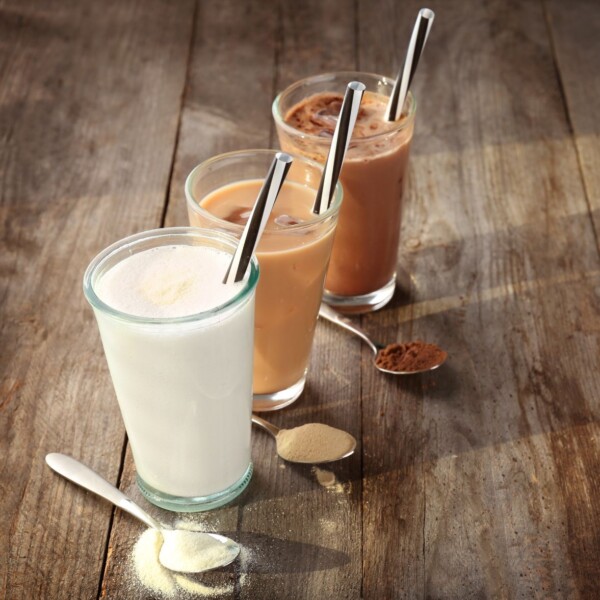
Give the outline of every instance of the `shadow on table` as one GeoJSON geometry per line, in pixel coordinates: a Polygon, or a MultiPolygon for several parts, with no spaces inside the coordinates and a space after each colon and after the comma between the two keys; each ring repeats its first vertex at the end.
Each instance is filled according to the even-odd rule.
{"type": "Polygon", "coordinates": [[[343,567],[351,561],[346,553],[319,545],[283,539],[259,533],[249,532],[222,532],[222,534],[234,539],[244,547],[252,549],[252,557],[246,561],[243,556],[240,560],[240,572],[244,573],[248,572],[260,574],[295,573],[326,570],[343,567]]]}
{"type": "MultiPolygon", "coordinates": [[[[487,448],[520,444],[536,437],[560,433],[577,436],[588,435],[585,426],[600,422],[600,415],[593,391],[599,383],[597,367],[597,333],[600,329],[600,273],[589,213],[553,218],[551,223],[532,218],[523,225],[405,252],[398,293],[389,307],[360,319],[362,327],[379,342],[420,338],[437,343],[449,352],[446,365],[428,374],[403,377],[386,376],[369,367],[373,355],[363,345],[360,360],[361,441],[362,465],[349,473],[351,481],[393,472],[405,473],[421,465],[487,448]]],[[[302,403],[320,407],[328,403],[317,386],[311,386],[302,403]]],[[[355,343],[354,339],[340,330],[339,345],[355,343]]],[[[332,358],[342,364],[349,354],[342,349],[332,358]]]]}

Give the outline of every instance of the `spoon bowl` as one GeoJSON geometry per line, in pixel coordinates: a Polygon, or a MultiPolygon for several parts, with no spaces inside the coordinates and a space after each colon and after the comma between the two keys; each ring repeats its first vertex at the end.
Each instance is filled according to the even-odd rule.
{"type": "MultiPolygon", "coordinates": [[[[344,432],[343,433],[352,438],[352,445],[346,452],[338,456],[324,460],[315,460],[313,459],[309,460],[291,459],[280,455],[285,461],[303,464],[323,464],[337,461],[350,456],[354,453],[356,446],[356,439],[348,433],[344,432]]],[[[252,413],[252,423],[267,431],[277,442],[278,440],[278,434],[284,430],[278,427],[252,413]]]]}
{"type": "MultiPolygon", "coordinates": [[[[80,486],[102,497],[140,520],[151,528],[161,532],[164,542],[159,555],[160,563],[171,571],[189,573],[199,573],[228,565],[236,559],[241,548],[232,540],[219,534],[173,529],[157,521],[126,495],[87,466],[71,457],[60,453],[51,453],[46,456],[46,462],[51,469],[80,486]],[[191,547],[203,549],[211,547],[219,549],[214,560],[208,565],[197,557],[192,556],[184,561],[176,557],[185,555],[184,548],[191,547]],[[162,552],[168,548],[170,552],[162,552]]],[[[215,556],[211,551],[211,559],[215,556]]]]}
{"type": "Polygon", "coordinates": [[[380,352],[388,347],[374,341],[361,329],[349,320],[327,305],[322,303],[319,310],[319,316],[344,329],[352,333],[358,337],[370,347],[374,354],[373,366],[381,372],[392,375],[412,375],[431,371],[440,367],[446,361],[447,355],[445,351],[438,362],[425,368],[407,371],[397,370],[389,370],[377,364],[376,360],[380,352]]]}

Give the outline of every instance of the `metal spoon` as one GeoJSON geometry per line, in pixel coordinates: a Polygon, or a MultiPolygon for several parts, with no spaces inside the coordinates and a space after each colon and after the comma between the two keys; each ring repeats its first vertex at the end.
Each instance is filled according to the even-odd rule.
{"type": "MultiPolygon", "coordinates": [[[[349,331],[357,336],[362,340],[370,347],[374,354],[376,359],[379,352],[388,346],[375,342],[362,330],[326,304],[322,303],[319,310],[319,316],[349,331]]],[[[447,357],[445,355],[438,363],[427,368],[413,371],[394,371],[386,369],[380,366],[374,361],[375,368],[382,372],[393,375],[411,375],[430,371],[436,369],[444,363],[447,357]]]]}
{"type": "MultiPolygon", "coordinates": [[[[263,419],[252,413],[252,422],[272,435],[277,442],[277,436],[282,429],[263,419]]],[[[353,440],[353,444],[350,450],[340,456],[330,459],[321,461],[309,460],[304,461],[298,460],[292,460],[285,458],[288,462],[292,462],[304,464],[313,464],[317,463],[319,464],[333,462],[348,457],[354,453],[356,446],[356,439],[349,435],[353,440]]]]}
{"type": "MultiPolygon", "coordinates": [[[[165,533],[169,534],[177,531],[159,522],[152,517],[126,495],[84,464],[69,456],[58,453],[51,453],[45,456],[47,464],[56,472],[82,487],[102,497],[140,520],[150,527],[160,532],[165,538],[165,533]]],[[[201,536],[194,541],[203,542],[214,547],[214,541],[221,543],[227,551],[223,553],[223,559],[217,564],[211,564],[210,567],[191,570],[188,566],[180,567],[167,557],[163,557],[162,548],[159,557],[161,564],[172,571],[187,572],[201,572],[225,566],[233,562],[240,552],[240,548],[233,540],[218,534],[186,531],[182,532],[189,542],[190,535],[201,536]],[[206,539],[201,541],[200,537],[206,539]]],[[[170,535],[169,540],[173,548],[180,541],[176,535],[170,535]]]]}

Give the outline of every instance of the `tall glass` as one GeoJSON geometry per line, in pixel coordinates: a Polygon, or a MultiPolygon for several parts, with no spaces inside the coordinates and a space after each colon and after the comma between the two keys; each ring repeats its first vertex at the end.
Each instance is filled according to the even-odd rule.
{"type": "MultiPolygon", "coordinates": [[[[416,105],[414,98],[409,93],[406,114],[396,123],[372,128],[373,133],[362,137],[353,136],[341,174],[344,196],[336,236],[326,280],[324,301],[343,312],[367,312],[379,309],[389,302],[394,295],[402,210],[410,147],[413,134],[416,105]]],[[[273,114],[283,151],[299,153],[320,163],[325,163],[332,137],[303,132],[299,125],[287,123],[291,110],[312,96],[335,93],[343,96],[348,82],[356,79],[367,85],[364,100],[371,94],[371,99],[385,105],[393,87],[393,81],[381,75],[359,72],[340,72],[314,76],[294,83],[278,95],[273,104],[273,114]]]]}
{"type": "MultiPolygon", "coordinates": [[[[323,288],[323,284],[330,256],[342,195],[341,186],[337,186],[331,206],[323,215],[314,215],[311,210],[321,177],[322,166],[296,155],[257,250],[257,257],[261,272],[256,301],[254,356],[253,409],[258,412],[279,409],[294,402],[303,391],[323,288]]],[[[190,173],[185,186],[189,219],[192,225],[222,230],[240,236],[244,226],[225,217],[230,213],[238,216],[250,210],[275,154],[276,150],[247,150],[217,156],[199,165],[190,173]]]]}
{"type": "MultiPolygon", "coordinates": [[[[104,301],[101,291],[102,279],[115,267],[126,267],[128,258],[146,251],[183,246],[201,246],[233,254],[237,243],[236,239],[222,232],[183,227],[147,231],[124,239],[110,246],[93,259],[84,276],[84,292],[95,313],[111,376],[133,454],[139,487],[147,499],[162,508],[179,511],[201,511],[221,506],[234,498],[247,486],[252,474],[250,455],[254,300],[259,267],[253,260],[247,277],[226,301],[208,310],[187,316],[172,318],[142,317],[122,312],[104,301]]],[[[123,285],[123,294],[129,294],[131,286],[123,285]]],[[[151,285],[160,284],[153,279],[151,285]]]]}

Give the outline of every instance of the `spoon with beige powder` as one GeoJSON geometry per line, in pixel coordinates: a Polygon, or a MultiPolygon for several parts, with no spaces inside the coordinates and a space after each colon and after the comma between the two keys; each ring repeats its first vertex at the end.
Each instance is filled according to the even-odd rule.
{"type": "Polygon", "coordinates": [[[393,343],[385,345],[374,342],[368,335],[349,320],[325,304],[321,304],[319,311],[319,316],[349,331],[358,337],[368,345],[375,355],[374,364],[375,368],[384,373],[395,375],[409,375],[426,372],[436,369],[446,361],[448,353],[436,345],[418,340],[402,343],[393,343]]]}
{"type": "Polygon", "coordinates": [[[57,453],[51,453],[46,456],[46,463],[57,473],[86,489],[104,498],[139,519],[151,528],[160,532],[163,540],[159,555],[159,561],[163,566],[172,571],[187,573],[199,573],[228,565],[236,559],[240,551],[240,547],[233,540],[218,534],[176,529],[172,529],[154,519],[126,495],[84,464],[69,456],[57,453]]]}
{"type": "Polygon", "coordinates": [[[252,422],[271,434],[276,439],[277,452],[281,458],[289,462],[315,464],[337,461],[353,454],[356,446],[356,439],[348,433],[321,423],[310,423],[291,429],[281,429],[269,422],[253,414],[252,422]]]}

